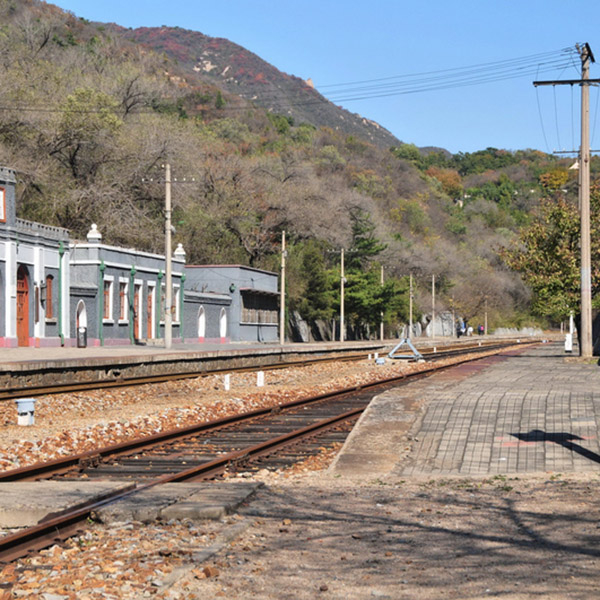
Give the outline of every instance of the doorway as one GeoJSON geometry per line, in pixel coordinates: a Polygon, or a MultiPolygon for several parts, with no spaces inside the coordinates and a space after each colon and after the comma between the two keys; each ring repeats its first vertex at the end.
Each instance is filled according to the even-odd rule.
{"type": "Polygon", "coordinates": [[[21,265],[18,269],[17,274],[17,336],[18,346],[29,346],[29,288],[28,273],[26,267],[21,265]]]}

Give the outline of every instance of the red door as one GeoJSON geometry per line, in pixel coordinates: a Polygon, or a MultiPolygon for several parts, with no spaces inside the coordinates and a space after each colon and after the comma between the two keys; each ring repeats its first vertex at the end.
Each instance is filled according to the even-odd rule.
{"type": "Polygon", "coordinates": [[[25,268],[21,266],[18,270],[17,275],[17,334],[18,346],[29,346],[29,288],[27,278],[27,272],[25,268]]]}
{"type": "Polygon", "coordinates": [[[153,339],[154,337],[153,333],[154,329],[153,324],[153,289],[149,287],[148,289],[147,302],[147,339],[153,339]]]}
{"type": "Polygon", "coordinates": [[[140,313],[141,311],[141,286],[137,284],[134,287],[134,325],[133,323],[134,339],[141,340],[141,335],[140,326],[142,321],[140,313]]]}

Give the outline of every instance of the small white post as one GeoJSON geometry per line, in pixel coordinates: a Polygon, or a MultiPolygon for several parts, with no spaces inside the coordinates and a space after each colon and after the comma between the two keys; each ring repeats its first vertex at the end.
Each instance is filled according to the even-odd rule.
{"type": "Polygon", "coordinates": [[[34,405],[36,400],[32,398],[24,398],[16,400],[17,405],[18,417],[17,424],[20,426],[29,426],[34,425],[34,405]]]}
{"type": "Polygon", "coordinates": [[[231,382],[231,376],[230,374],[226,374],[224,377],[224,387],[225,391],[229,391],[230,390],[231,382]]]}
{"type": "Polygon", "coordinates": [[[257,371],[257,387],[263,387],[264,385],[264,373],[263,371],[259,371],[258,373],[257,371]]]}

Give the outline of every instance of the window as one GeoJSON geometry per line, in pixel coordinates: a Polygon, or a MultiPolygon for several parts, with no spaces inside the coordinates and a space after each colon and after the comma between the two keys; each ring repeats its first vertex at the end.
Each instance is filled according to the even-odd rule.
{"type": "Polygon", "coordinates": [[[119,321],[127,321],[128,319],[128,280],[119,280],[119,321]]]}
{"type": "Polygon", "coordinates": [[[174,286],[173,295],[173,304],[174,310],[173,321],[177,323],[180,321],[180,286],[174,286]]]}
{"type": "Polygon", "coordinates": [[[111,320],[113,317],[113,296],[112,292],[113,288],[113,282],[112,278],[105,278],[103,286],[103,320],[111,320]]]}
{"type": "Polygon", "coordinates": [[[271,295],[253,293],[245,290],[242,294],[242,309],[241,322],[246,323],[264,323],[275,324],[278,322],[277,301],[276,297],[271,295]]]}
{"type": "Polygon", "coordinates": [[[45,303],[45,315],[46,319],[50,319],[54,318],[53,305],[53,279],[54,279],[52,275],[48,275],[46,278],[45,303]]]}
{"type": "Polygon", "coordinates": [[[0,187],[0,222],[6,222],[6,210],[5,193],[5,189],[2,187],[0,187]]]}

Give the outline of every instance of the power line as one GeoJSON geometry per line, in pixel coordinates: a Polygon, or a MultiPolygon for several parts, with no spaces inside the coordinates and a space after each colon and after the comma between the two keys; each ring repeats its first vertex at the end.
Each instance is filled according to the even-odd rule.
{"type": "MultiPolygon", "coordinates": [[[[327,98],[315,89],[310,91],[312,98],[302,100],[298,98],[290,100],[281,93],[260,95],[257,99],[262,105],[272,103],[271,110],[283,109],[321,104],[329,102],[338,103],[452,89],[502,81],[572,67],[574,50],[566,48],[559,51],[549,52],[512,59],[463,67],[405,75],[401,75],[341,84],[331,84],[322,88],[339,88],[327,98]],[[370,83],[376,85],[360,85],[370,83]]],[[[70,110],[63,107],[55,107],[28,105],[12,106],[0,105],[0,111],[11,111],[48,113],[67,112],[74,114],[83,114],[106,113],[107,109],[70,110]]],[[[244,111],[249,108],[245,106],[230,106],[218,109],[225,113],[244,111]]],[[[134,112],[152,114],[159,112],[147,105],[134,112]]],[[[123,110],[116,106],[112,111],[118,114],[123,110]]],[[[250,102],[254,100],[240,95],[240,97],[250,102]]]]}
{"type": "MultiPolygon", "coordinates": [[[[463,67],[458,67],[447,69],[430,71],[426,72],[398,75],[380,78],[345,83],[329,84],[320,86],[320,89],[335,87],[340,87],[368,83],[397,79],[402,79],[412,77],[419,77],[426,75],[440,74],[475,69],[484,70],[486,71],[495,66],[501,66],[511,64],[518,64],[522,62],[533,62],[537,64],[544,58],[548,58],[554,56],[558,53],[567,53],[572,55],[576,53],[572,47],[564,48],[559,51],[553,51],[500,61],[484,63],[463,67]]],[[[571,57],[571,64],[573,64],[571,57]]]]}

